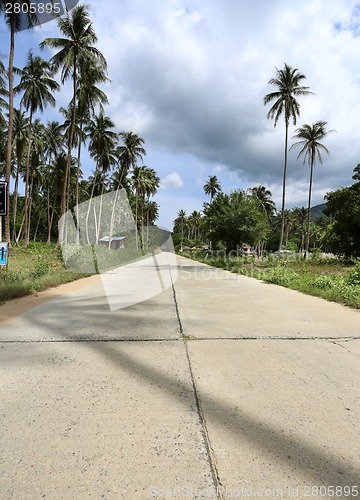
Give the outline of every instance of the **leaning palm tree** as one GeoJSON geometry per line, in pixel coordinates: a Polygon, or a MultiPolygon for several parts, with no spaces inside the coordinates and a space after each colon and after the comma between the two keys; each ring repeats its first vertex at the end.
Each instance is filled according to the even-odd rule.
{"type": "MultiPolygon", "coordinates": [[[[8,107],[9,111],[8,122],[7,149],[5,176],[5,181],[10,184],[11,169],[12,147],[13,116],[14,102],[13,79],[13,66],[15,47],[15,34],[23,29],[30,29],[37,23],[37,14],[30,12],[30,0],[0,0],[0,14],[4,14],[5,20],[10,32],[10,42],[8,66],[8,89],[9,103],[8,107]],[[10,3],[12,8],[8,9],[10,3]],[[20,8],[13,8],[16,5],[20,8]]],[[[8,209],[5,219],[5,240],[9,242],[9,253],[13,252],[10,241],[10,210],[8,209]]],[[[10,189],[7,189],[7,208],[10,204],[10,189]]]]}
{"type": "MultiPolygon", "coordinates": [[[[64,17],[58,19],[58,26],[64,38],[47,38],[40,45],[41,48],[48,47],[59,50],[50,61],[55,72],[61,69],[61,81],[62,83],[69,78],[72,78],[73,89],[71,126],[68,147],[67,162],[61,200],[61,215],[65,214],[67,203],[67,189],[71,163],[71,153],[75,131],[76,117],[76,105],[78,85],[78,77],[81,65],[92,59],[96,60],[97,64],[105,71],[107,66],[105,58],[101,53],[94,45],[98,40],[89,17],[89,6],[83,5],[78,5],[69,12],[68,10],[64,17]]],[[[59,232],[59,239],[63,239],[64,235],[64,228],[62,225],[59,232]]]]}
{"type": "Polygon", "coordinates": [[[60,86],[52,77],[53,73],[50,64],[39,56],[34,57],[31,49],[28,54],[26,66],[21,70],[15,70],[20,76],[20,82],[14,89],[14,93],[23,93],[21,100],[21,104],[29,113],[29,136],[26,163],[25,196],[25,234],[24,247],[27,248],[29,241],[30,224],[29,217],[29,174],[30,158],[32,143],[32,136],[33,116],[39,109],[42,113],[49,103],[53,108],[56,102],[52,92],[60,90],[60,86]]]}
{"type": "Polygon", "coordinates": [[[281,217],[282,217],[280,242],[279,243],[279,250],[282,247],[284,235],[284,216],[285,202],[286,180],[288,152],[288,132],[290,120],[296,125],[297,118],[300,116],[300,107],[296,97],[311,94],[308,87],[301,86],[300,82],[306,78],[304,74],[300,73],[297,68],[293,68],[284,63],[284,68],[280,70],[276,68],[276,74],[275,78],[270,79],[268,83],[277,87],[277,90],[268,94],[264,98],[264,105],[275,101],[267,114],[267,118],[274,119],[274,126],[276,126],[281,116],[284,115],[285,125],[285,137],[284,160],[283,178],[282,201],[281,217]]]}
{"type": "Polygon", "coordinates": [[[206,195],[210,196],[210,204],[218,192],[221,192],[221,185],[218,180],[216,176],[209,176],[209,180],[204,184],[203,188],[206,195]]]}
{"type": "Polygon", "coordinates": [[[334,130],[326,131],[327,122],[323,121],[319,121],[311,125],[305,124],[296,130],[293,138],[300,140],[292,145],[290,149],[297,147],[302,147],[298,155],[297,159],[303,155],[304,157],[304,164],[307,162],[310,168],[309,194],[308,199],[307,227],[307,231],[305,247],[305,253],[309,253],[310,229],[310,218],[311,200],[312,192],[313,172],[316,160],[317,158],[322,165],[322,159],[321,152],[325,152],[329,154],[328,150],[320,141],[324,139],[328,134],[333,132],[334,130]]]}

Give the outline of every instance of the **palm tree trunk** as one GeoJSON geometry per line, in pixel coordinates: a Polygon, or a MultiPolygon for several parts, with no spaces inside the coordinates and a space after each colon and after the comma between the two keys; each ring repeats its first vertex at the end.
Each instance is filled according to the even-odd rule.
{"type": "Polygon", "coordinates": [[[312,152],[311,162],[310,171],[309,193],[308,204],[307,225],[307,227],[306,246],[305,251],[306,255],[307,255],[309,251],[310,233],[310,216],[311,202],[312,188],[313,174],[313,170],[315,158],[315,152],[312,152]]]}
{"type": "Polygon", "coordinates": [[[95,187],[96,183],[96,179],[98,170],[98,163],[96,163],[94,175],[94,181],[92,187],[92,189],[89,202],[86,218],[85,227],[87,242],[89,245],[90,243],[88,228],[88,223],[91,207],[91,202],[94,195],[95,187]]]}
{"type": "Polygon", "coordinates": [[[5,218],[4,230],[5,234],[5,239],[8,243],[8,254],[13,256],[14,251],[11,245],[10,230],[10,186],[11,166],[12,144],[13,120],[14,99],[13,84],[13,65],[14,55],[15,33],[15,22],[14,15],[11,16],[10,31],[10,42],[9,65],[8,73],[9,85],[9,118],[8,127],[7,150],[7,154],[5,174],[5,180],[7,183],[6,199],[7,211],[5,218]]]}
{"type": "Polygon", "coordinates": [[[279,250],[283,249],[282,248],[284,235],[285,209],[285,204],[286,182],[287,165],[288,149],[288,121],[286,118],[285,123],[285,139],[284,162],[283,181],[282,198],[281,221],[281,234],[279,244],[279,250]]]}
{"type": "Polygon", "coordinates": [[[16,233],[16,217],[17,213],[18,197],[18,193],[19,173],[19,164],[18,162],[16,173],[15,183],[13,195],[13,238],[15,241],[16,233]]]}
{"type": "Polygon", "coordinates": [[[76,196],[75,200],[76,212],[76,222],[78,230],[76,232],[76,243],[79,243],[80,239],[79,215],[79,211],[78,207],[79,203],[79,187],[80,169],[81,161],[80,163],[81,155],[82,133],[83,125],[83,121],[81,118],[80,125],[80,134],[78,148],[77,164],[76,183],[76,196]]]}
{"type": "MultiPolygon", "coordinates": [[[[76,70],[77,61],[76,56],[74,56],[73,79],[73,103],[72,118],[68,148],[67,161],[65,171],[64,181],[61,202],[61,216],[65,215],[67,203],[68,189],[68,180],[70,173],[71,159],[71,155],[73,139],[75,130],[76,112],[76,87],[77,83],[76,70]]],[[[64,229],[65,229],[64,225],[65,221],[62,217],[61,222],[59,229],[58,242],[59,244],[64,238],[65,233],[64,229]]]]}
{"type": "Polygon", "coordinates": [[[138,233],[138,190],[136,190],[135,209],[135,232],[136,246],[136,250],[139,250],[138,233]]]}
{"type": "Polygon", "coordinates": [[[30,215],[29,214],[29,178],[30,160],[32,140],[32,126],[33,112],[32,107],[30,111],[29,128],[29,138],[27,154],[26,163],[25,187],[25,210],[24,208],[25,216],[25,229],[24,244],[24,248],[27,248],[29,244],[30,222],[29,219],[30,215]]]}

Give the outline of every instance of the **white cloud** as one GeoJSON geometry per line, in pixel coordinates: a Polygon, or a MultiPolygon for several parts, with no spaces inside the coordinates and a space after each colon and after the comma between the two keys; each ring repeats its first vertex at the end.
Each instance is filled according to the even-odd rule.
{"type": "Polygon", "coordinates": [[[164,188],[180,188],[183,186],[183,182],[181,178],[177,173],[173,172],[164,177],[161,181],[161,187],[164,188]]]}

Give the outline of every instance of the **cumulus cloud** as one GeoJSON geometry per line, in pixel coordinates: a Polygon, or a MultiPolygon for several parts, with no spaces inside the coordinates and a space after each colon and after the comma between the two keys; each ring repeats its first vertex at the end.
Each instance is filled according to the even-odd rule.
{"type": "MultiPolygon", "coordinates": [[[[285,61],[307,75],[307,83],[317,95],[301,98],[301,117],[298,125],[322,119],[340,132],[336,138],[331,138],[332,157],[326,161],[327,169],[319,173],[318,182],[336,173],[341,165],[342,172],[348,176],[356,163],[358,151],[354,146],[357,132],[355,124],[360,108],[359,69],[353,55],[360,51],[357,24],[360,15],[354,0],[305,1],[295,5],[278,1],[263,3],[261,9],[253,2],[229,1],[225,3],[212,0],[205,4],[197,0],[164,2],[156,9],[144,0],[117,2],[108,0],[106,4],[111,5],[111,16],[101,7],[93,7],[102,50],[108,59],[112,85],[109,89],[111,102],[117,103],[113,111],[122,128],[136,129],[147,137],[149,142],[175,154],[190,154],[214,166],[220,164],[251,182],[281,182],[283,137],[284,133],[281,122],[275,130],[266,117],[267,111],[263,105],[263,96],[272,89],[266,83],[275,73],[275,66],[281,67],[285,61]]],[[[294,157],[290,160],[289,181],[302,177],[303,170],[294,157]]]]}
{"type": "Polygon", "coordinates": [[[180,188],[183,186],[183,182],[181,178],[177,173],[173,172],[164,177],[161,181],[161,187],[164,188],[180,188]]]}

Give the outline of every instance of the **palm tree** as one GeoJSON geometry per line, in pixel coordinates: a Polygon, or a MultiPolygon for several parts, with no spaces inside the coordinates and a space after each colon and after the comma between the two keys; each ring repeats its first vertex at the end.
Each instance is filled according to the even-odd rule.
{"type": "Polygon", "coordinates": [[[123,141],[123,145],[117,148],[117,154],[119,162],[120,168],[119,187],[131,168],[134,169],[138,161],[143,162],[143,158],[146,154],[146,151],[143,146],[145,141],[135,133],[131,132],[121,132],[119,135],[123,141]]]}
{"type": "Polygon", "coordinates": [[[181,233],[180,251],[182,252],[183,251],[184,233],[187,223],[187,218],[186,211],[182,209],[178,212],[176,220],[174,222],[174,232],[180,229],[181,233]]]}
{"type": "Polygon", "coordinates": [[[24,247],[27,248],[29,241],[29,237],[30,225],[28,213],[29,190],[29,170],[32,139],[32,125],[34,113],[39,110],[42,112],[49,103],[53,108],[55,105],[55,99],[51,92],[60,90],[60,86],[56,81],[52,79],[52,70],[50,64],[39,56],[34,57],[31,49],[28,54],[26,66],[21,70],[15,70],[21,77],[20,82],[14,89],[14,93],[24,92],[20,103],[26,110],[30,112],[29,117],[29,131],[28,148],[26,162],[25,197],[25,236],[24,247]]]}
{"type": "Polygon", "coordinates": [[[221,186],[217,178],[217,176],[209,176],[209,180],[204,184],[203,188],[206,195],[210,196],[210,204],[218,192],[221,192],[221,186]]]}
{"type": "Polygon", "coordinates": [[[272,192],[262,185],[260,185],[250,189],[251,195],[258,199],[265,214],[268,220],[270,221],[276,209],[275,203],[272,199],[272,192]]]}
{"type": "Polygon", "coordinates": [[[300,238],[299,251],[303,253],[305,246],[306,227],[307,217],[307,210],[303,207],[297,207],[292,210],[296,219],[296,229],[300,234],[300,238]]]}
{"type": "MultiPolygon", "coordinates": [[[[147,244],[149,241],[149,237],[150,213],[150,209],[154,208],[150,202],[150,197],[155,195],[160,185],[160,179],[154,169],[146,167],[145,170],[145,175],[147,178],[147,183],[143,197],[142,210],[142,226],[143,228],[144,215],[143,210],[145,206],[147,215],[147,244]],[[146,195],[147,199],[145,202],[145,196],[146,195]]],[[[143,245],[144,243],[144,235],[142,231],[143,245]]],[[[155,205],[157,205],[154,201],[155,205]]]]}
{"type": "Polygon", "coordinates": [[[81,161],[81,146],[85,143],[86,137],[83,133],[83,127],[85,120],[88,120],[95,115],[95,108],[98,104],[100,107],[100,111],[103,111],[103,105],[108,103],[108,99],[105,93],[95,85],[98,83],[103,83],[109,80],[104,69],[96,63],[96,60],[92,59],[88,61],[88,63],[81,66],[78,82],[77,97],[77,109],[76,113],[78,117],[79,128],[78,149],[77,160],[76,193],[75,201],[76,209],[76,216],[78,220],[79,188],[81,161]]]}
{"type": "Polygon", "coordinates": [[[108,172],[112,166],[116,163],[115,150],[116,143],[118,138],[118,134],[112,130],[116,127],[113,121],[101,111],[99,115],[93,117],[85,128],[85,131],[89,138],[89,148],[90,156],[95,159],[96,163],[95,170],[95,177],[99,170],[104,174],[108,172]]]}
{"type": "Polygon", "coordinates": [[[13,138],[14,150],[15,148],[16,165],[15,182],[13,194],[13,239],[16,240],[16,219],[17,213],[18,193],[19,175],[22,170],[22,165],[26,145],[28,140],[29,132],[29,118],[25,117],[25,112],[18,109],[14,109],[13,138]]]}
{"type": "MultiPolygon", "coordinates": [[[[145,195],[152,183],[148,173],[148,167],[144,166],[134,166],[131,178],[132,184],[135,194],[135,221],[138,228],[140,222],[142,227],[143,220],[139,221],[139,199],[145,197],[145,195]]],[[[137,232],[136,230],[136,248],[139,248],[137,232]]]]}
{"type": "Polygon", "coordinates": [[[296,125],[296,121],[300,114],[300,107],[296,97],[311,94],[308,87],[301,86],[300,82],[306,78],[304,74],[300,73],[297,68],[293,68],[284,63],[284,68],[280,70],[276,68],[276,74],[275,78],[270,79],[268,83],[277,87],[277,90],[268,94],[264,98],[264,106],[275,100],[267,115],[267,119],[274,119],[274,126],[276,126],[282,114],[284,115],[285,125],[285,137],[284,160],[283,179],[282,202],[281,215],[282,219],[281,226],[281,233],[279,245],[279,250],[282,247],[284,235],[284,216],[285,202],[286,180],[288,152],[288,132],[290,120],[296,125]]]}
{"type": "Polygon", "coordinates": [[[9,208],[10,204],[10,184],[11,168],[12,146],[13,116],[14,102],[13,77],[13,66],[15,47],[15,34],[25,28],[31,29],[37,21],[37,14],[30,12],[30,0],[10,0],[0,0],[0,13],[3,13],[10,32],[10,43],[8,67],[8,89],[9,103],[8,107],[9,111],[8,122],[7,149],[5,176],[5,180],[8,184],[7,195],[7,204],[8,210],[5,219],[5,239],[9,244],[9,254],[13,253],[10,240],[10,212],[9,208]],[[19,9],[13,9],[7,10],[8,3],[21,5],[19,9]],[[26,3],[27,9],[21,9],[26,3]],[[17,10],[20,12],[15,12],[17,10]]]}
{"type": "MultiPolygon", "coordinates": [[[[216,195],[217,193],[221,192],[221,186],[216,176],[209,176],[209,180],[205,183],[203,187],[205,194],[210,196],[210,204],[212,203],[213,199],[216,195]]],[[[213,241],[209,240],[209,247],[211,251],[212,246],[212,242],[213,241]]],[[[211,220],[210,222],[210,233],[211,231],[211,220]]]]}
{"type": "MultiPolygon", "coordinates": [[[[61,216],[65,213],[67,205],[67,189],[71,163],[71,150],[72,150],[76,119],[76,105],[78,85],[78,76],[81,67],[85,65],[91,60],[95,60],[100,67],[105,71],[107,66],[105,58],[101,53],[94,45],[98,40],[89,17],[89,6],[83,5],[78,5],[69,12],[69,10],[63,18],[58,18],[58,26],[64,38],[47,38],[40,45],[41,48],[48,47],[60,50],[51,59],[50,61],[55,72],[61,69],[61,82],[64,83],[64,81],[71,77],[73,85],[72,110],[71,127],[68,147],[67,162],[61,200],[61,216]]],[[[64,235],[64,228],[62,225],[59,232],[59,239],[63,239],[64,235]]]]}
{"type": "Polygon", "coordinates": [[[195,240],[199,239],[199,230],[201,223],[202,218],[201,217],[201,213],[198,211],[194,210],[189,216],[188,218],[188,222],[190,226],[189,230],[190,232],[191,239],[195,240]]]}
{"type": "Polygon", "coordinates": [[[307,232],[305,248],[306,255],[309,251],[310,231],[310,220],[311,198],[312,192],[313,172],[316,160],[317,158],[321,164],[323,163],[322,159],[321,152],[325,152],[329,154],[328,150],[320,141],[324,139],[328,134],[333,132],[334,130],[326,131],[327,122],[323,121],[319,121],[311,125],[305,124],[296,130],[293,138],[300,139],[300,140],[292,145],[290,149],[297,147],[302,147],[297,157],[298,160],[302,154],[304,157],[304,164],[307,162],[310,168],[310,175],[309,188],[308,203],[307,226],[307,232]]]}
{"type": "MultiPolygon", "coordinates": [[[[250,189],[251,195],[257,199],[261,206],[262,211],[264,212],[265,216],[269,223],[270,223],[276,209],[275,203],[272,199],[272,192],[262,185],[260,185],[250,189]]],[[[259,240],[258,243],[258,248],[257,252],[259,257],[262,256],[264,244],[266,243],[259,240]]]]}
{"type": "MultiPolygon", "coordinates": [[[[112,166],[116,164],[115,148],[118,137],[118,134],[112,130],[115,126],[113,121],[101,111],[99,115],[93,117],[85,128],[85,132],[88,134],[89,140],[89,148],[90,156],[95,159],[96,163],[95,168],[93,185],[87,212],[86,221],[86,231],[88,227],[88,221],[91,208],[91,200],[94,195],[96,184],[97,182],[101,188],[101,195],[104,191],[105,176],[112,166]]],[[[87,240],[90,242],[89,236],[87,232],[87,240]]]]}

